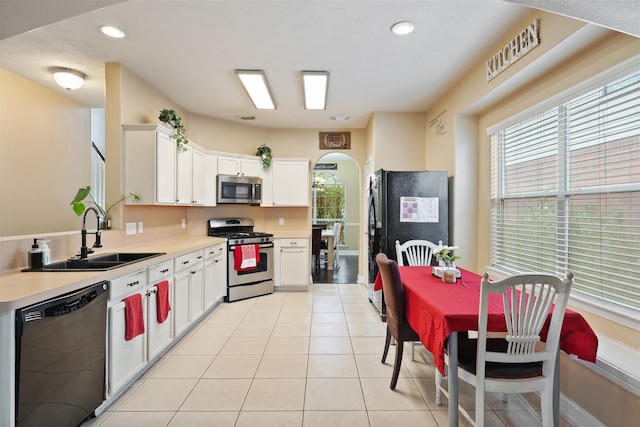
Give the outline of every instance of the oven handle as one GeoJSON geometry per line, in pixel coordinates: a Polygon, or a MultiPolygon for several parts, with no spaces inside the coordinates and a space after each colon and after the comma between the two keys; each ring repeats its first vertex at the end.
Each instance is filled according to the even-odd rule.
{"type": "MultiPolygon", "coordinates": [[[[273,242],[268,242],[270,243],[262,243],[258,244],[260,249],[273,248],[274,246],[273,242]]],[[[234,246],[229,246],[229,251],[234,251],[235,248],[244,245],[232,245],[234,246]]]]}

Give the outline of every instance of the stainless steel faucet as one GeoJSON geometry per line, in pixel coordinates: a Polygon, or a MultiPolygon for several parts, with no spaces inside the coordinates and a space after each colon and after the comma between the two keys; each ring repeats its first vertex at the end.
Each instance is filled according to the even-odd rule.
{"type": "Polygon", "coordinates": [[[82,225],[81,235],[82,239],[80,251],[80,259],[86,259],[89,254],[94,252],[93,248],[98,248],[102,247],[101,242],[101,232],[100,228],[101,218],[98,211],[95,207],[90,207],[85,210],[83,218],[82,225]],[[92,248],[87,247],[86,238],[87,234],[86,225],[86,217],[89,211],[93,211],[95,213],[97,221],[97,225],[95,233],[88,233],[91,234],[95,234],[96,238],[92,248]]]}

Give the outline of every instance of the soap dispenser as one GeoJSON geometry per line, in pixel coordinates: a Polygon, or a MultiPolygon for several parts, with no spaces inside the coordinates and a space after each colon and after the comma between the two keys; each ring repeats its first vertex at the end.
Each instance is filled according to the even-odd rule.
{"type": "Polygon", "coordinates": [[[51,261],[51,252],[48,243],[51,240],[41,240],[41,244],[40,247],[42,251],[42,259],[43,265],[48,265],[51,261]]]}
{"type": "Polygon", "coordinates": [[[28,253],[28,267],[33,269],[42,268],[44,264],[43,263],[43,251],[39,247],[37,243],[37,239],[33,239],[33,244],[28,253]]]}

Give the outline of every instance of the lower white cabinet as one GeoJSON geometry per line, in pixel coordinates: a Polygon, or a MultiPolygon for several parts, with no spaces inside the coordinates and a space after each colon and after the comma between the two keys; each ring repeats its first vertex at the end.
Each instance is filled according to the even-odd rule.
{"type": "Polygon", "coordinates": [[[227,276],[227,247],[226,243],[221,243],[204,249],[204,302],[205,310],[210,308],[223,298],[226,294],[227,276]]]}
{"type": "Polygon", "coordinates": [[[109,293],[108,324],[109,337],[108,344],[108,373],[109,395],[116,392],[134,378],[139,371],[143,369],[147,361],[146,352],[146,333],[137,336],[130,340],[125,340],[126,324],[124,298],[137,294],[141,294],[144,320],[147,324],[146,306],[147,300],[145,289],[147,282],[146,271],[144,269],[111,281],[109,293]]]}
{"type": "Polygon", "coordinates": [[[307,238],[291,238],[287,239],[278,239],[279,243],[279,282],[277,285],[279,290],[292,290],[307,291],[309,286],[310,264],[309,246],[307,238]]]}
{"type": "Polygon", "coordinates": [[[174,298],[173,295],[173,260],[169,260],[159,264],[148,268],[148,286],[145,293],[147,298],[147,318],[145,324],[147,331],[147,361],[151,361],[172,343],[174,337],[173,328],[173,318],[172,314],[174,298]],[[159,297],[157,289],[157,285],[164,281],[168,281],[169,299],[169,304],[171,308],[169,315],[163,323],[158,322],[158,309],[159,297]]]}
{"type": "Polygon", "coordinates": [[[174,299],[175,303],[174,316],[174,335],[177,336],[187,329],[192,322],[200,317],[204,313],[203,296],[203,251],[200,250],[175,258],[174,263],[174,299]]]}

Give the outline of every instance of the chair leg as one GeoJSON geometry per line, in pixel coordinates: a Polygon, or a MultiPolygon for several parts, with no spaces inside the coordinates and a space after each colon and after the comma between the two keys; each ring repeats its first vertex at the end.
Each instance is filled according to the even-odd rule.
{"type": "Polygon", "coordinates": [[[436,405],[440,406],[441,404],[441,388],[443,377],[443,376],[437,368],[436,367],[435,380],[435,384],[436,390],[435,401],[436,405]]]}
{"type": "Polygon", "coordinates": [[[396,348],[396,355],[394,364],[394,368],[391,382],[390,387],[391,390],[395,390],[397,382],[402,361],[402,358],[404,343],[403,341],[397,341],[396,348]]]}
{"type": "Polygon", "coordinates": [[[549,427],[554,426],[553,399],[553,391],[549,388],[553,388],[551,384],[549,384],[540,392],[541,406],[541,414],[543,427],[549,427]]]}
{"type": "Polygon", "coordinates": [[[475,401],[475,427],[484,427],[484,411],[485,389],[485,385],[483,381],[476,382],[476,388],[475,392],[476,396],[475,401]]]}
{"type": "Polygon", "coordinates": [[[415,361],[415,342],[411,342],[410,344],[411,348],[411,360],[414,361],[415,361]]]}
{"type": "Polygon", "coordinates": [[[385,345],[381,363],[385,363],[389,348],[391,340],[391,333],[389,327],[387,327],[385,345]]]}

